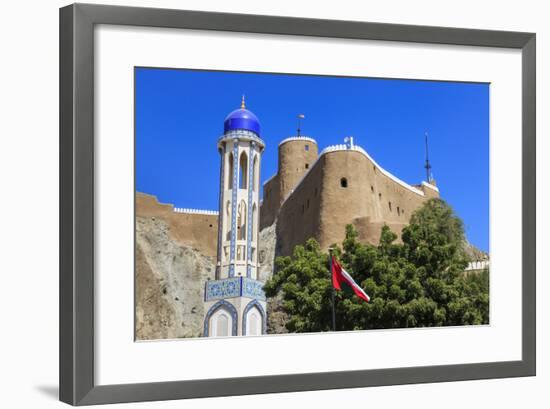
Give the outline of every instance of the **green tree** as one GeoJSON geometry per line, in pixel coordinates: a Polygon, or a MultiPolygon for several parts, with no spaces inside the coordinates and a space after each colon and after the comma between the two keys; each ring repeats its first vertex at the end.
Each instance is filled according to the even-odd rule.
{"type": "MultiPolygon", "coordinates": [[[[371,329],[479,324],[489,323],[489,272],[465,275],[464,271],[468,261],[463,249],[464,237],[463,223],[446,203],[439,199],[431,199],[413,214],[409,225],[402,230],[402,243],[396,243],[397,235],[386,226],[382,228],[379,244],[375,246],[359,242],[354,227],[350,225],[346,226],[346,236],[341,248],[336,245],[334,253],[354,279],[371,296],[371,302],[365,303],[355,296],[341,291],[336,293],[336,314],[337,330],[371,329]]],[[[331,329],[331,281],[328,266],[328,255],[322,252],[319,245],[313,238],[302,245],[296,246],[292,257],[277,257],[276,262],[277,273],[265,284],[264,289],[268,298],[282,294],[283,306],[290,317],[285,326],[291,332],[310,332],[327,331],[331,329]]]]}

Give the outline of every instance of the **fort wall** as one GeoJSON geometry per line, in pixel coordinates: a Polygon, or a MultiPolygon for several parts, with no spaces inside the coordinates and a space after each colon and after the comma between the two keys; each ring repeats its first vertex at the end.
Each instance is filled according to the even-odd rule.
{"type": "Polygon", "coordinates": [[[304,243],[310,237],[315,238],[324,250],[334,243],[340,244],[345,236],[345,224],[354,224],[358,231],[360,240],[377,244],[381,229],[385,223],[399,236],[403,227],[407,226],[411,214],[428,198],[440,196],[436,186],[424,184],[419,188],[408,185],[380,167],[365,151],[360,148],[338,145],[324,150],[312,167],[294,189],[292,193],[282,204],[277,223],[278,249],[280,255],[290,255],[295,245],[304,243]]]}
{"type": "Polygon", "coordinates": [[[263,200],[260,207],[260,230],[273,224],[277,216],[281,203],[279,187],[279,175],[277,174],[263,184],[263,200]]]}
{"type": "Polygon", "coordinates": [[[155,196],[143,193],[137,192],[135,197],[136,203],[136,217],[153,217],[163,219],[170,228],[169,234],[175,241],[182,245],[196,249],[206,256],[216,259],[217,250],[218,214],[212,211],[207,212],[198,210],[194,211],[190,209],[174,209],[173,204],[160,204],[155,196]]]}
{"type": "MultiPolygon", "coordinates": [[[[296,244],[303,244],[311,237],[319,239],[320,235],[321,203],[323,174],[324,168],[317,164],[311,168],[304,177],[301,183],[298,184],[292,194],[286,199],[281,208],[277,220],[277,255],[291,255],[296,244]]],[[[324,157],[319,159],[323,161],[324,157]]]]}

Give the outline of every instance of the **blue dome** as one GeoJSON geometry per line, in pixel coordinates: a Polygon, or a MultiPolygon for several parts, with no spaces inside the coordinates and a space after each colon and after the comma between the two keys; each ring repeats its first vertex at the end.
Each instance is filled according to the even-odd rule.
{"type": "Polygon", "coordinates": [[[247,130],[256,133],[259,137],[260,133],[260,123],[258,119],[255,114],[248,110],[244,108],[240,108],[233,111],[225,118],[224,125],[224,133],[233,130],[247,130]]]}

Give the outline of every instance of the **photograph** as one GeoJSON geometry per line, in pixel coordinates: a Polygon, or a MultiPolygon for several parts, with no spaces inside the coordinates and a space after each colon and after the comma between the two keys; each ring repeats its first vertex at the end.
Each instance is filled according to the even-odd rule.
{"type": "Polygon", "coordinates": [[[209,337],[249,336],[459,326],[490,325],[489,160],[489,83],[204,70],[158,67],[134,67],[135,203],[135,341],[209,337]]]}
{"type": "Polygon", "coordinates": [[[1,409],[59,409],[66,407],[165,409],[256,409],[370,407],[441,409],[489,408],[514,409],[550,407],[550,354],[543,351],[550,338],[550,309],[546,230],[550,232],[550,218],[543,215],[550,198],[550,144],[543,139],[550,131],[541,101],[550,101],[550,81],[540,81],[550,63],[550,23],[542,2],[456,2],[324,2],[224,0],[116,0],[73,3],[60,0],[2,2],[2,143],[2,288],[1,409]]]}

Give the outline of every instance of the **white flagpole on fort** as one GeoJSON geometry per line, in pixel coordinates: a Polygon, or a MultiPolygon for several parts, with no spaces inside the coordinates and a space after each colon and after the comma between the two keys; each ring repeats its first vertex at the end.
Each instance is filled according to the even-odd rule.
{"type": "Polygon", "coordinates": [[[305,115],[303,114],[298,114],[297,117],[297,136],[301,136],[301,120],[305,118],[305,115]]]}

